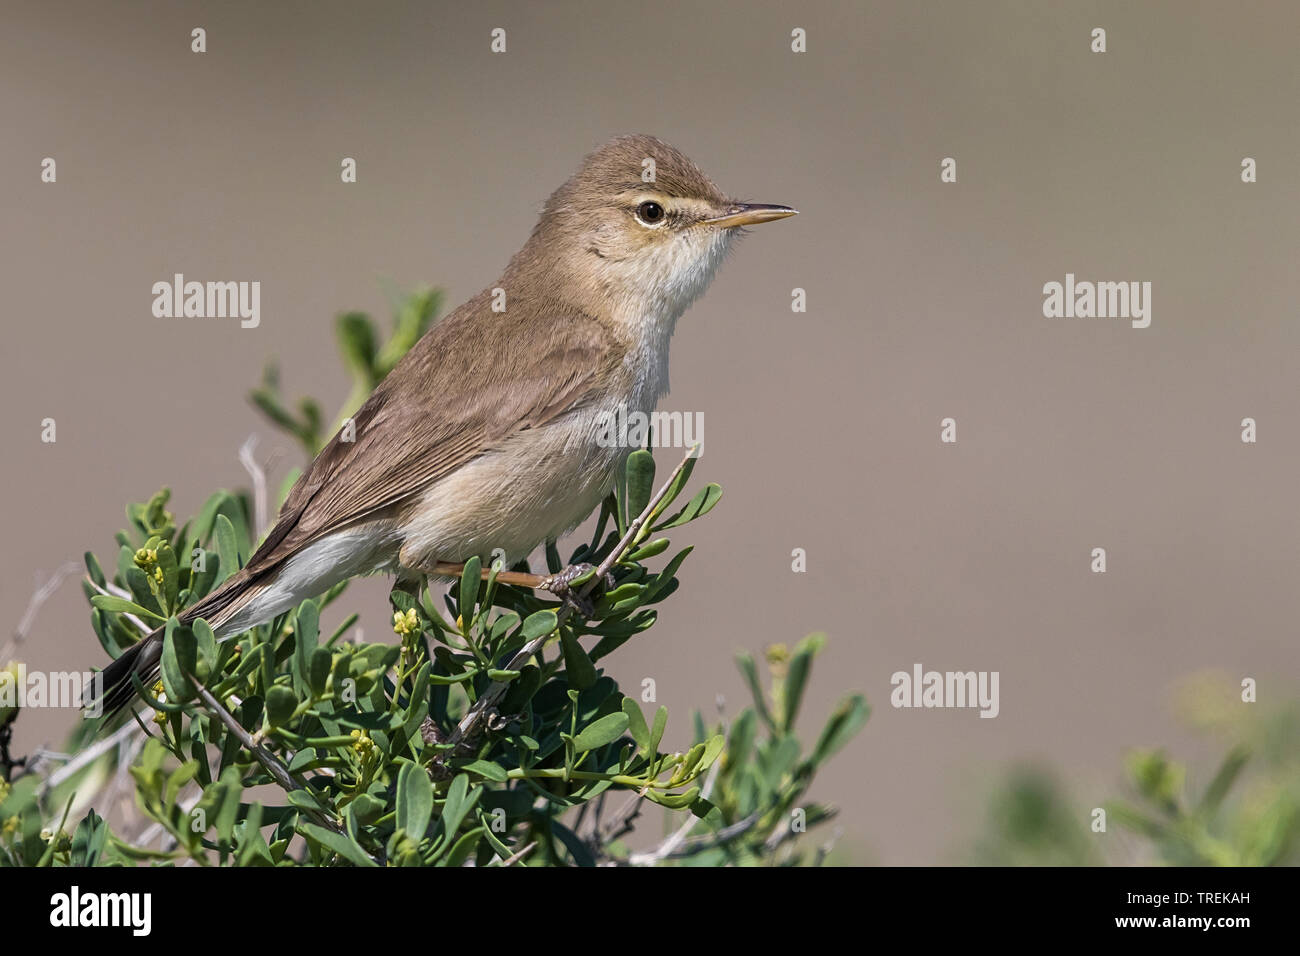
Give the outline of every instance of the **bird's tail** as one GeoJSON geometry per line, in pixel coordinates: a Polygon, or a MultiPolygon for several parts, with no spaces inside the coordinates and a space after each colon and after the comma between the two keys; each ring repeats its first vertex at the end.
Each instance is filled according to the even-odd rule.
{"type": "MultiPolygon", "coordinates": [[[[164,640],[165,627],[159,627],[127,649],[101,672],[100,691],[96,699],[83,702],[91,713],[99,709],[105,716],[104,726],[119,712],[128,706],[136,697],[135,677],[147,689],[158,679],[164,640]]],[[[230,578],[216,590],[178,616],[181,623],[189,623],[202,617],[221,635],[221,625],[230,619],[259,589],[250,574],[243,570],[230,578]]]]}
{"type": "Polygon", "coordinates": [[[95,701],[88,703],[88,708],[102,710],[106,717],[106,722],[128,705],[137,696],[133,676],[138,676],[140,683],[147,688],[157,679],[163,643],[163,629],[159,628],[129,648],[102,670],[102,695],[95,701]]]}

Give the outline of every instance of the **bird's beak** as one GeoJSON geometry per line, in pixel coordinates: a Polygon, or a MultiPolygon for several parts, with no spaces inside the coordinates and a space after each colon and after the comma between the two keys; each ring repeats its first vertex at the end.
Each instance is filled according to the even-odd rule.
{"type": "Polygon", "coordinates": [[[797,210],[787,206],[781,205],[754,203],[736,203],[731,205],[725,214],[717,217],[703,220],[704,224],[725,228],[753,225],[785,218],[797,215],[797,210]]]}

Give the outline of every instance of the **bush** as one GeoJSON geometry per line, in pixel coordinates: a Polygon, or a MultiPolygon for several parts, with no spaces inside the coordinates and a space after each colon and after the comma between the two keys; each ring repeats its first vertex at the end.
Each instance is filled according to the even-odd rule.
{"type": "Polygon", "coordinates": [[[1125,762],[1125,789],[1130,796],[1100,803],[1070,795],[1053,770],[1040,766],[1015,767],[992,795],[981,835],[964,857],[981,865],[1057,865],[1294,866],[1300,862],[1300,706],[1294,699],[1273,704],[1243,704],[1236,682],[1225,675],[1193,674],[1175,686],[1175,699],[1184,722],[1216,738],[1223,755],[1208,767],[1194,769],[1158,748],[1132,748],[1125,762]],[[1099,810],[1105,810],[1107,832],[1094,832],[1099,810]]]}
{"type": "MultiPolygon", "coordinates": [[[[73,758],[57,769],[11,762],[0,790],[0,862],[15,865],[113,865],[145,860],[227,865],[549,865],[820,862],[824,851],[805,849],[803,833],[833,816],[833,808],[805,801],[814,774],[862,727],[869,711],[860,695],[844,699],[806,753],[794,730],[820,636],[768,652],[770,684],[765,690],[752,657],[738,659],[754,703],[730,721],[695,719],[694,745],[682,753],[660,751],[669,714],[662,706],[649,715],[600,668],[605,658],[655,625],[657,604],[673,596],[689,546],[651,570],[671,548],[667,536],[712,510],[722,491],[711,483],[685,496],[696,460],[686,457],[656,490],[655,459],[645,450],[632,453],[616,490],[602,505],[594,535],[572,552],[569,563],[589,562],[609,571],[613,583],[594,600],[594,620],[581,622],[564,605],[497,582],[498,566],[482,581],[477,558],[442,599],[425,584],[390,592],[396,644],[349,641],[356,614],[343,615],[327,635],[320,623],[343,600],[345,583],[270,622],[221,643],[203,620],[182,626],[176,616],[236,571],[256,545],[255,501],[250,495],[217,491],[191,521],[176,523],[166,489],[127,510],[130,527],[119,534],[110,574],[87,552],[85,588],[95,635],[113,658],[159,624],[167,626],[160,682],[140,690],[153,714],[113,730],[88,721],[68,742],[73,758]],[[115,833],[91,805],[110,802],[127,769],[139,808],[153,824],[133,840],[115,833]],[[674,821],[672,835],[653,849],[635,854],[625,840],[648,803],[662,807],[674,821]]],[[[382,346],[370,318],[353,312],[339,320],[340,344],[356,387],[341,415],[350,413],[433,321],[437,294],[420,293],[400,305],[394,332],[382,346]]],[[[326,437],[318,404],[308,398],[287,407],[273,365],[252,400],[312,454],[326,437]]],[[[545,552],[551,573],[563,566],[554,543],[545,552]]],[[[595,597],[597,574],[580,584],[595,597]]]]}

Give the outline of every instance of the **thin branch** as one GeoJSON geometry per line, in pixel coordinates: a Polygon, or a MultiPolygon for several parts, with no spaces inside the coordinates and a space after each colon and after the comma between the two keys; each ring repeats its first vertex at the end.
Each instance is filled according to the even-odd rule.
{"type": "MultiPolygon", "coordinates": [[[[102,595],[115,596],[134,601],[134,597],[131,593],[109,582],[103,588],[87,576],[84,580],[94,589],[102,595]]],[[[126,618],[140,630],[146,637],[155,630],[134,614],[124,612],[120,616],[126,618]]]]}
{"type": "MultiPolygon", "coordinates": [[[[775,852],[782,844],[799,836],[801,831],[797,832],[792,829],[792,818],[787,814],[779,822],[764,842],[764,851],[770,853],[775,852]]],[[[832,805],[825,805],[825,815],[821,823],[838,815],[839,809],[832,805]]]]}
{"type": "MultiPolygon", "coordinates": [[[[278,758],[254,739],[234,718],[209,690],[192,679],[198,696],[240,742],[242,746],[252,754],[283,790],[306,790],[293,777],[290,772],[278,758]]],[[[344,829],[334,820],[324,813],[308,808],[303,808],[304,812],[323,826],[337,833],[344,834],[344,829]]]]}
{"type": "MultiPolygon", "coordinates": [[[[631,855],[628,860],[631,865],[640,866],[652,865],[662,860],[672,857],[700,821],[691,815],[681,827],[667,838],[655,850],[631,855]]],[[[700,795],[705,801],[710,797],[721,767],[721,761],[716,759],[710,768],[700,795]]]]}
{"type": "Polygon", "coordinates": [[[633,832],[635,822],[639,817],[643,808],[646,804],[640,792],[636,792],[629,797],[612,820],[607,824],[601,824],[593,835],[593,839],[603,847],[629,833],[633,832]]]}
{"type": "Polygon", "coordinates": [[[40,787],[41,791],[57,786],[86,766],[136,733],[138,729],[136,724],[127,722],[109,736],[98,741],[90,747],[80,752],[69,760],[66,764],[45,778],[40,787]]]}
{"type": "MultiPolygon", "coordinates": [[[[693,456],[696,448],[692,447],[636,519],[632,522],[624,536],[597,569],[580,593],[579,600],[585,600],[621,558],[644,525],[648,521],[693,456]]],[[[490,710],[494,708],[508,690],[508,683],[494,682],[474,704],[449,737],[449,743],[457,745],[467,738],[472,739],[490,710]]],[[[567,604],[557,612],[557,628],[530,641],[511,660],[505,669],[515,670],[521,667],[539,651],[566,620],[573,608],[573,604],[567,604]]]]}
{"type": "Polygon", "coordinates": [[[258,439],[257,434],[251,434],[239,450],[239,461],[249,475],[253,486],[254,515],[255,531],[259,536],[266,530],[268,509],[267,504],[267,485],[265,472],[253,456],[258,439]]]}
{"type": "Polygon", "coordinates": [[[836,826],[833,830],[830,838],[819,847],[813,862],[812,866],[821,866],[828,857],[841,837],[843,836],[844,828],[836,826]]]}
{"type": "Polygon", "coordinates": [[[760,819],[760,814],[756,812],[712,834],[702,834],[688,839],[664,859],[681,859],[690,857],[702,851],[724,845],[744,834],[754,827],[760,819]]]}
{"type": "Polygon", "coordinates": [[[502,861],[499,865],[503,867],[511,866],[518,862],[534,850],[538,844],[533,841],[511,856],[502,861]]]}
{"type": "Polygon", "coordinates": [[[26,609],[11,638],[0,653],[0,665],[8,660],[10,654],[15,651],[27,640],[39,610],[53,595],[67,577],[78,572],[80,565],[74,561],[68,561],[61,565],[33,592],[26,609]]]}

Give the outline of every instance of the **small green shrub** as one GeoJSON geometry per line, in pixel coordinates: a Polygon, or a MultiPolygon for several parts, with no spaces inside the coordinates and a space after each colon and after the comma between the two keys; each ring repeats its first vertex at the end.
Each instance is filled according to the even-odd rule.
{"type": "MultiPolygon", "coordinates": [[[[152,712],[116,731],[90,722],[74,731],[64,768],[13,773],[0,787],[0,862],[13,865],[105,865],[192,859],[206,865],[592,865],[602,863],[795,863],[822,859],[803,848],[802,834],[831,817],[834,808],[804,801],[816,772],[861,728],[869,713],[861,696],[845,698],[806,753],[794,731],[821,636],[769,652],[770,686],[764,689],[752,657],[739,658],[754,703],[728,723],[695,719],[694,744],[683,753],[660,750],[669,715],[663,706],[648,714],[601,669],[606,657],[655,626],[657,605],[675,593],[689,546],[662,562],[672,533],[711,511],[722,491],[711,483],[686,496],[696,459],[685,458],[655,494],[655,459],[645,450],[632,453],[616,491],[602,505],[593,534],[568,559],[609,567],[613,586],[595,593],[593,621],[578,621],[567,606],[497,582],[498,566],[484,581],[476,558],[445,597],[423,584],[390,592],[395,643],[351,641],[356,613],[335,615],[347,583],[231,640],[218,642],[205,621],[182,626],[176,616],[242,566],[258,539],[250,495],[219,491],[187,522],[174,519],[166,489],[127,510],[129,522],[106,569],[87,552],[85,586],[94,634],[111,657],[162,623],[167,628],[159,683],[139,689],[152,712]],[[151,840],[120,837],[92,807],[126,768],[151,840]],[[674,820],[672,836],[651,851],[632,852],[626,839],[646,805],[662,807],[674,820]],[[323,616],[339,618],[326,633],[323,616]]],[[[394,333],[382,346],[369,317],[352,313],[339,320],[340,344],[356,385],[343,414],[350,412],[432,322],[437,294],[424,292],[400,305],[394,333]]],[[[287,407],[273,367],[252,400],[312,455],[325,438],[319,406],[309,398],[287,407]]],[[[551,573],[563,566],[554,543],[545,552],[551,573]]]]}

